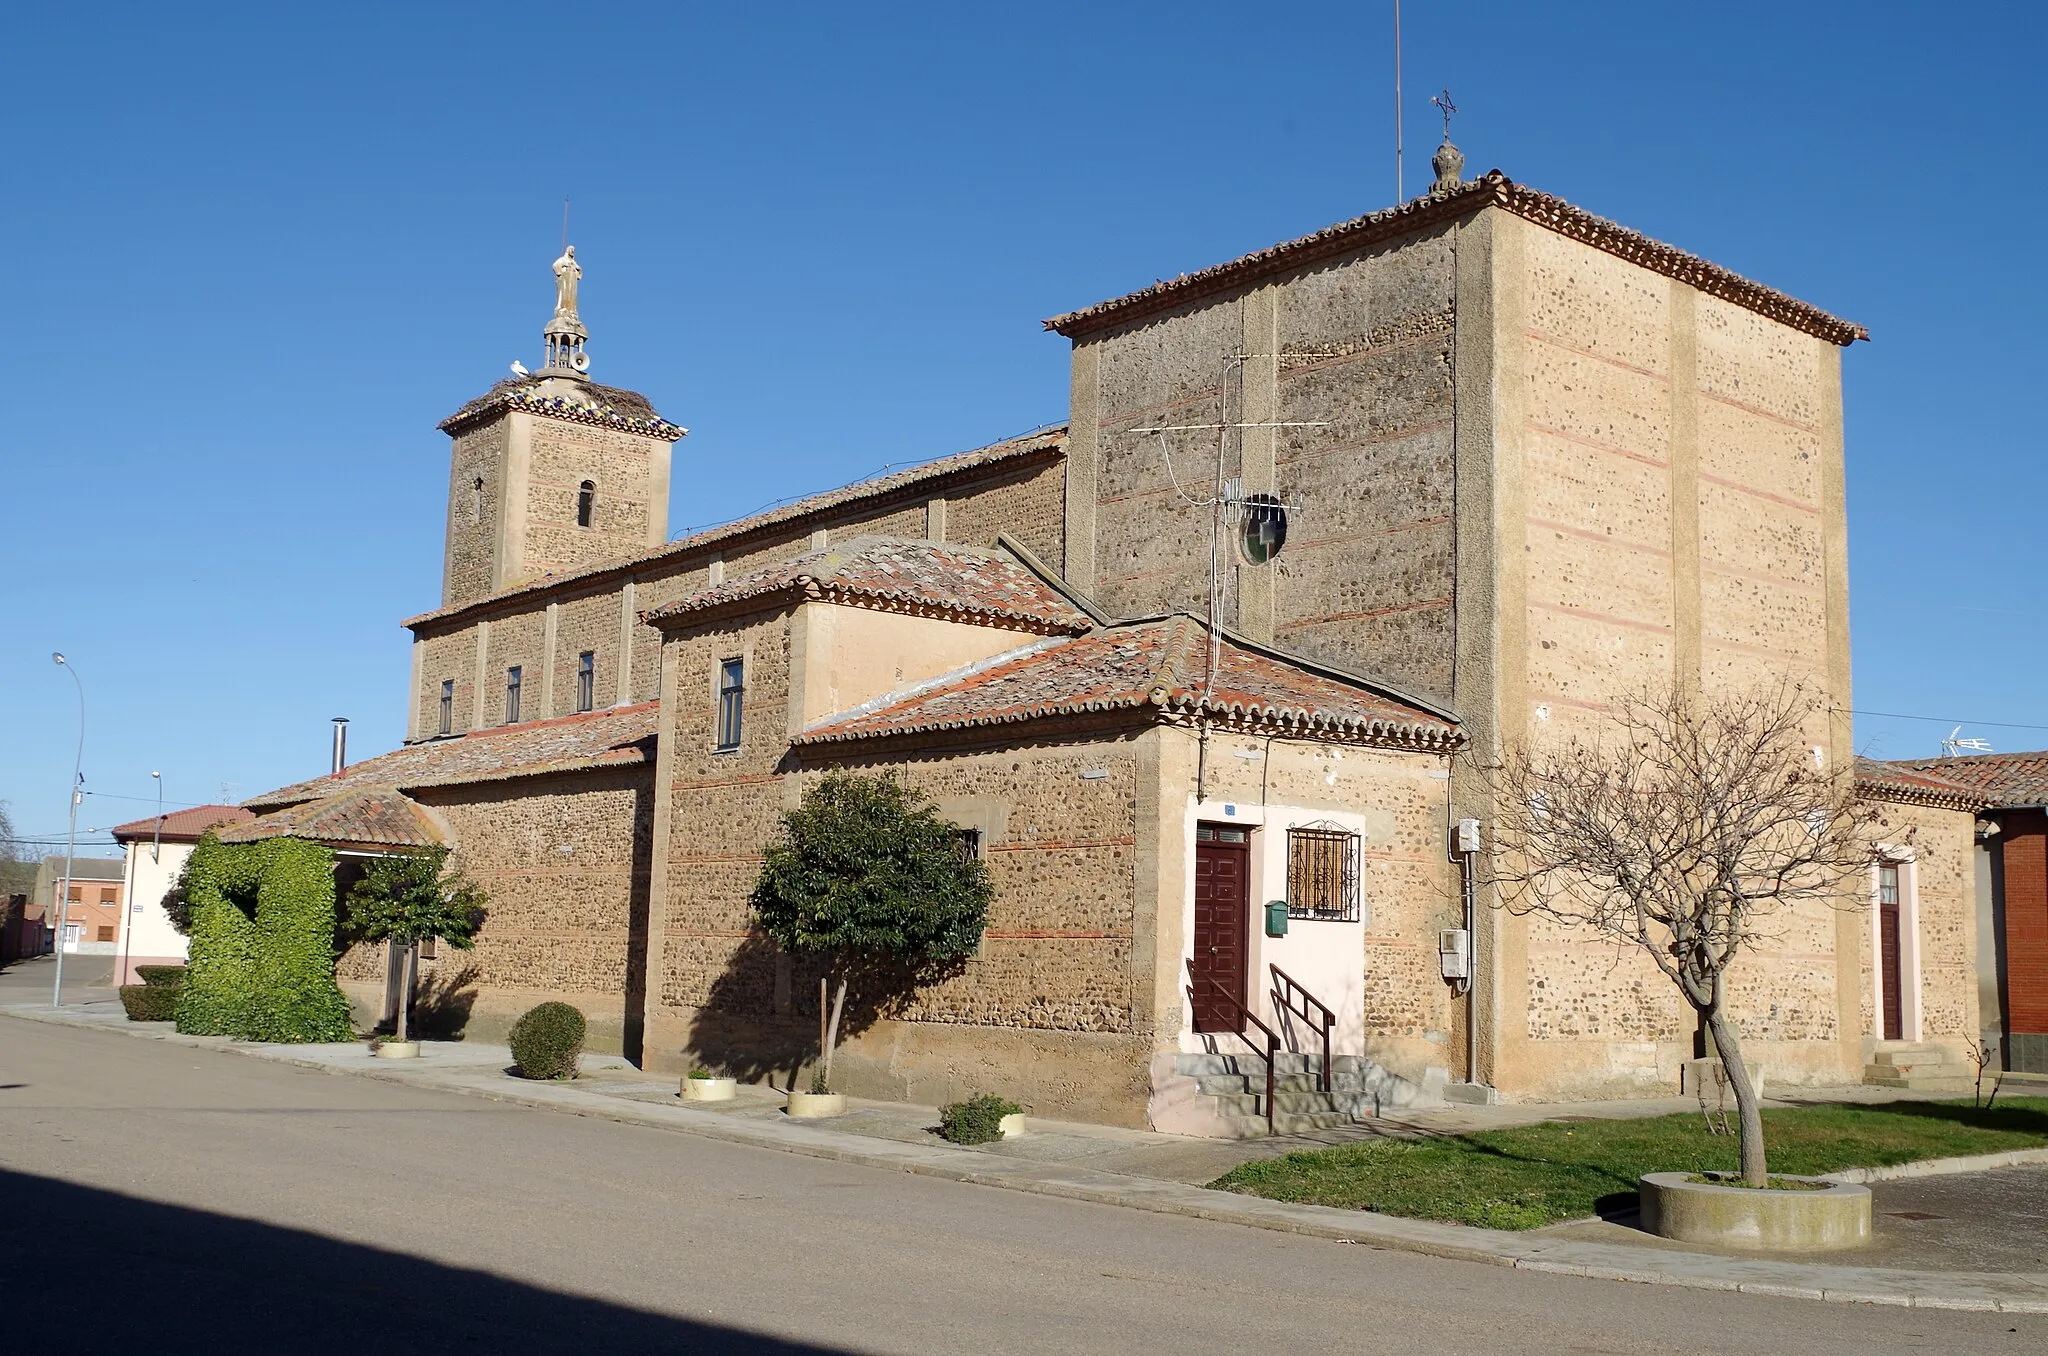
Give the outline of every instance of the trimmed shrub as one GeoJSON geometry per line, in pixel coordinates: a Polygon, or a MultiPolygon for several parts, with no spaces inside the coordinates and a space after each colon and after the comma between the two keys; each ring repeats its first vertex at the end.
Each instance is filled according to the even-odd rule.
{"type": "Polygon", "coordinates": [[[166,986],[175,988],[182,984],[186,969],[184,965],[139,965],[135,967],[135,972],[143,984],[149,986],[166,986]]]}
{"type": "Polygon", "coordinates": [[[209,835],[195,848],[183,873],[191,915],[190,958],[178,996],[177,1021],[180,1032],[289,1043],[346,1041],[353,1037],[347,1002],[334,979],[335,903],[332,850],[304,840],[285,837],[251,844],[223,845],[209,835]]]}
{"type": "Polygon", "coordinates": [[[586,1021],[580,1010],[566,1003],[552,1001],[539,1004],[522,1015],[511,1028],[509,1042],[519,1074],[530,1079],[563,1079],[575,1077],[586,1031],[586,1021]]]}
{"type": "MultiPolygon", "coordinates": [[[[176,984],[146,983],[145,984],[121,986],[118,991],[129,1020],[141,1022],[156,1021],[171,1021],[176,1018],[179,999],[179,988],[176,984]]],[[[174,968],[170,967],[147,967],[153,969],[174,968]]]]}
{"type": "Polygon", "coordinates": [[[1005,1116],[1021,1113],[1023,1107],[992,1094],[983,1094],[942,1108],[939,1135],[950,1142],[966,1145],[978,1144],[999,1140],[1002,1136],[1000,1122],[1005,1116]]]}

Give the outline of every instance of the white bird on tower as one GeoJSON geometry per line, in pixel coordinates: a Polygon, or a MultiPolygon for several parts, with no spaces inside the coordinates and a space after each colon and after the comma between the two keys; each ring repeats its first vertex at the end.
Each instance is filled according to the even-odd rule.
{"type": "Polygon", "coordinates": [[[529,370],[519,360],[513,360],[510,364],[510,369],[517,377],[524,378],[531,375],[529,370]]]}

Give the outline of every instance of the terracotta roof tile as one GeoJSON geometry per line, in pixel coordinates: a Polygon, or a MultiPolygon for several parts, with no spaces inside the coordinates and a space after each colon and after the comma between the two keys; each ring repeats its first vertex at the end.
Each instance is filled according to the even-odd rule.
{"type": "Polygon", "coordinates": [[[867,536],[854,539],[771,566],[642,614],[645,620],[658,624],[743,609],[779,595],[812,598],[849,605],[960,618],[985,624],[1043,633],[1079,634],[1092,626],[1088,616],[1024,565],[1006,554],[926,541],[867,536]]]}
{"type": "Polygon", "coordinates": [[[117,841],[122,843],[159,837],[165,842],[195,842],[209,829],[224,824],[239,822],[253,817],[252,812],[239,806],[229,805],[204,805],[167,812],[162,818],[162,829],[158,834],[159,817],[153,816],[116,826],[109,831],[117,841]]]}
{"type": "Polygon", "coordinates": [[[372,788],[349,791],[280,809],[228,827],[217,836],[224,843],[245,843],[289,836],[340,846],[417,848],[445,844],[447,835],[428,810],[394,788],[372,788]]]}
{"type": "Polygon", "coordinates": [[[695,531],[638,555],[597,566],[546,576],[471,602],[443,607],[408,619],[401,624],[409,628],[450,618],[471,610],[492,607],[510,598],[552,589],[566,582],[626,574],[657,562],[737,540],[757,532],[797,522],[809,516],[872,500],[886,501],[893,496],[911,496],[930,483],[1009,462],[1028,463],[1037,459],[1054,459],[1063,454],[1066,431],[1063,426],[940,458],[909,468],[801,498],[716,526],[695,531]]]}
{"type": "Polygon", "coordinates": [[[1308,265],[1463,216],[1491,204],[1539,225],[1792,327],[1843,346],[1870,336],[1862,327],[1678,249],[1594,215],[1553,196],[1516,183],[1494,170],[1443,194],[1429,194],[1221,264],[1157,283],[1146,289],[1046,320],[1045,327],[1070,337],[1080,337],[1183,306],[1196,299],[1235,288],[1271,274],[1308,265]]]}
{"type": "Polygon", "coordinates": [[[585,381],[580,383],[589,394],[588,401],[548,396],[540,390],[543,380],[565,381],[561,376],[533,375],[500,379],[487,393],[466,404],[438,426],[452,436],[504,409],[521,410],[570,421],[611,427],[675,442],[688,431],[660,417],[646,397],[636,392],[585,381]]]}
{"type": "Polygon", "coordinates": [[[1988,808],[2048,805],[2048,751],[2024,751],[2008,753],[1977,754],[1919,760],[1897,760],[1874,764],[1896,778],[1928,779],[1965,789],[1988,808]]]}
{"type": "Polygon", "coordinates": [[[801,733],[796,744],[817,744],[1149,707],[1160,718],[1185,722],[1200,715],[1311,738],[1447,749],[1462,739],[1453,722],[1362,681],[1312,669],[1233,637],[1222,640],[1216,678],[1206,697],[1202,690],[1208,632],[1193,616],[1173,616],[1100,628],[1078,638],[1044,640],[818,723],[801,733]]]}
{"type": "Polygon", "coordinates": [[[257,810],[335,796],[339,792],[374,787],[412,789],[652,762],[659,704],[653,701],[584,714],[475,731],[456,737],[415,743],[353,765],[338,776],[324,776],[253,797],[244,804],[257,810]]]}

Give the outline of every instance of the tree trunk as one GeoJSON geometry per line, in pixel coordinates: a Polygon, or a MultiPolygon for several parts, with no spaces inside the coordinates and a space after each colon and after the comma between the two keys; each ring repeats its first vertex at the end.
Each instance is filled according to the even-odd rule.
{"type": "Polygon", "coordinates": [[[1742,1056],[1736,1031],[1723,1012],[1717,992],[1715,1005],[1707,1014],[1710,1031],[1737,1103],[1740,1131],[1740,1153],[1741,1175],[1746,1185],[1760,1188],[1767,1185],[1766,1157],[1759,1101],[1742,1056]]]}
{"type": "Polygon", "coordinates": [[[395,1039],[402,1043],[408,1040],[409,1024],[409,1011],[413,996],[415,947],[409,943],[403,951],[401,961],[401,982],[395,1022],[395,1039]]]}
{"type": "Polygon", "coordinates": [[[842,975],[832,1005],[824,1052],[824,1070],[826,1090],[830,1091],[832,1087],[832,1064],[840,1027],[844,1004],[847,996],[848,980],[842,975]]]}

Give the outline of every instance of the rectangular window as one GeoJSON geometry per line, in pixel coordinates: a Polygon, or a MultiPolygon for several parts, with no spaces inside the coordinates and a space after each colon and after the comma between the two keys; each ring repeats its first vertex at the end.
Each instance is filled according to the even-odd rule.
{"type": "Polygon", "coordinates": [[[522,683],[522,671],[520,666],[510,666],[507,671],[504,721],[508,724],[517,723],[520,719],[522,683]]]}
{"type": "Polygon", "coordinates": [[[723,660],[720,666],[718,697],[716,748],[721,751],[736,750],[741,743],[744,685],[744,661],[740,657],[723,660]]]}
{"type": "Polygon", "coordinates": [[[982,830],[975,828],[964,828],[959,830],[958,840],[961,857],[966,861],[977,861],[983,858],[983,839],[982,830]]]}
{"type": "Polygon", "coordinates": [[[83,887],[74,885],[67,888],[67,900],[71,903],[83,903],[83,887]]]}
{"type": "Polygon", "coordinates": [[[1318,825],[1288,829],[1288,865],[1287,898],[1289,917],[1309,920],[1355,922],[1359,920],[1361,855],[1359,836],[1332,825],[1318,825]]]}
{"type": "Polygon", "coordinates": [[[438,936],[430,936],[420,940],[419,945],[418,957],[422,960],[433,960],[438,958],[438,936]]]}
{"type": "Polygon", "coordinates": [[[97,925],[96,930],[96,940],[103,943],[115,941],[115,928],[111,925],[97,925]]]}
{"type": "Polygon", "coordinates": [[[579,653],[576,677],[576,712],[591,712],[594,708],[594,652],[579,653]]]}
{"type": "Polygon", "coordinates": [[[455,684],[453,679],[443,681],[439,700],[438,733],[444,736],[451,734],[455,684]]]}
{"type": "Polygon", "coordinates": [[[99,904],[110,907],[116,903],[117,892],[115,888],[104,887],[100,889],[99,904]]]}

